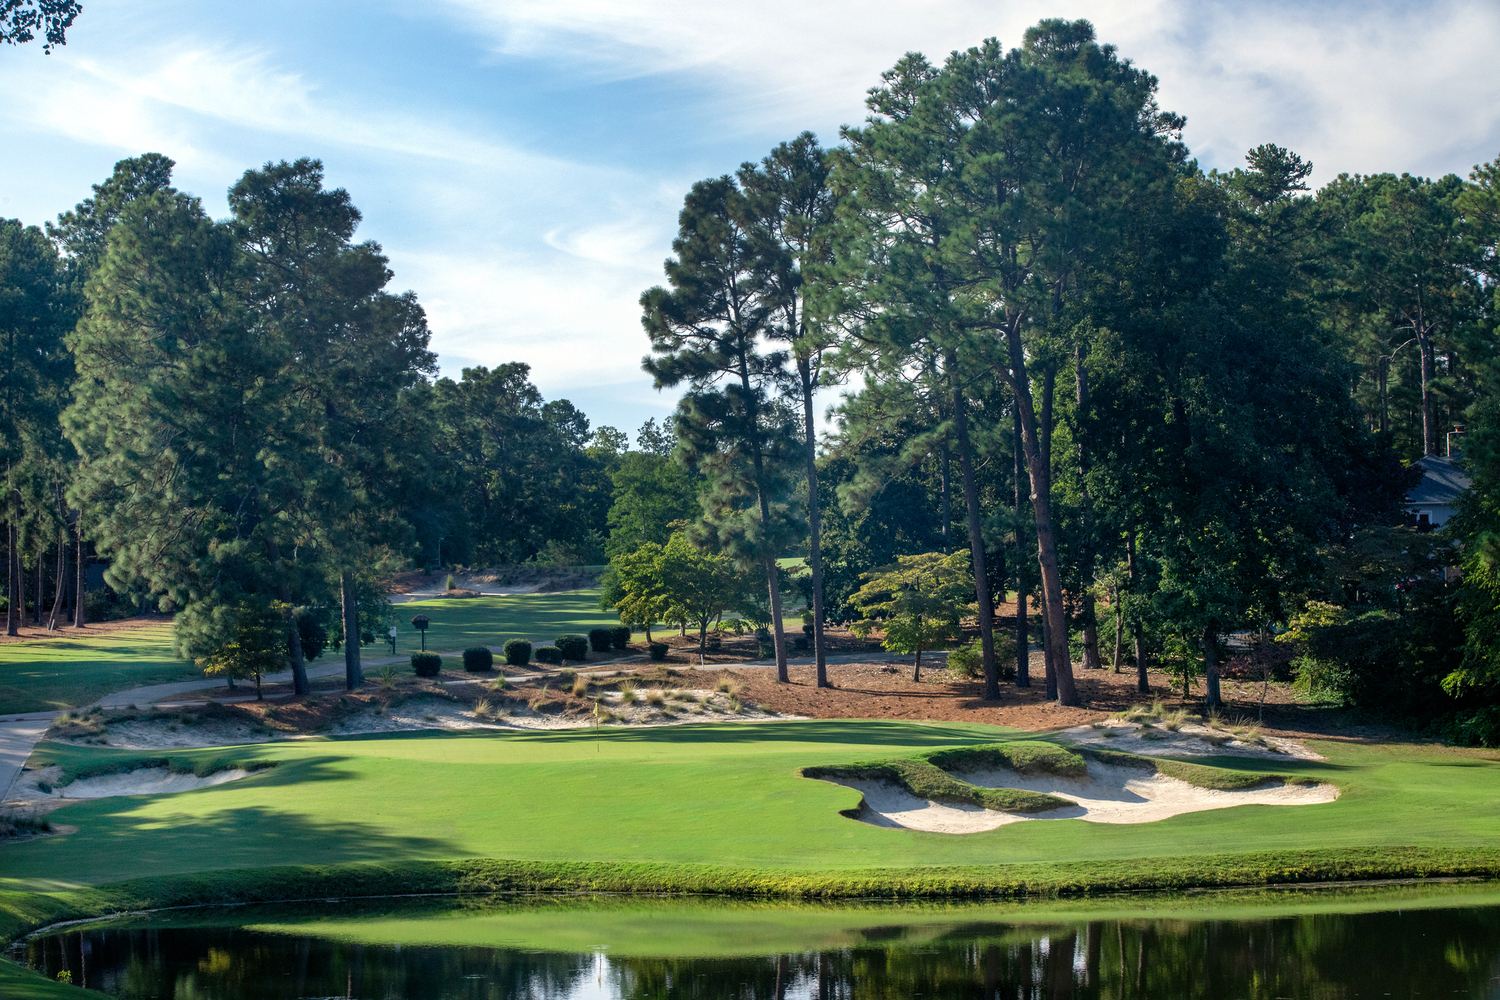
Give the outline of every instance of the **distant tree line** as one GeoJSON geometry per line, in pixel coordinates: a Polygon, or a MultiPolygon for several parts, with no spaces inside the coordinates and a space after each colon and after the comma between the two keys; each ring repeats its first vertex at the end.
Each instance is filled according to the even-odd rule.
{"type": "Polygon", "coordinates": [[[1372,613],[1387,623],[1378,656],[1333,675],[1302,645],[1298,675],[1308,690],[1420,718],[1466,740],[1500,741],[1493,613],[1500,575],[1492,472],[1495,352],[1496,165],[1479,166],[1469,179],[1342,175],[1314,194],[1306,183],[1313,165],[1271,143],[1250,150],[1243,169],[1204,172],[1180,141],[1184,119],[1158,108],[1155,79],[1098,42],[1089,23],[1050,20],[1033,27],[1016,50],[990,40],[939,65],[908,55],[869,93],[870,118],[827,151],[806,133],[732,174],[696,183],[685,199],[665,283],[640,299],[653,353],[644,363],[660,387],[685,387],[675,419],[678,461],[705,484],[689,538],[765,575],[780,675],[787,676],[776,557],[796,545],[810,557],[800,584],[814,613],[819,682],[824,684],[821,622],[861,617],[860,590],[916,554],[968,551],[986,697],[999,697],[1002,674],[1028,687],[1031,639],[1043,647],[1047,696],[1076,704],[1073,669],[1135,662],[1143,692],[1149,663],[1203,677],[1208,706],[1218,707],[1226,635],[1288,627],[1312,601],[1338,608],[1330,629],[1372,613]],[[1444,451],[1448,433],[1467,420],[1468,464],[1478,479],[1468,514],[1439,540],[1404,530],[1406,493],[1421,476],[1408,462],[1444,451]],[[1011,593],[1039,599],[1040,616],[1015,615],[1015,671],[996,662],[995,605],[1011,593]],[[843,383],[831,432],[815,441],[814,391],[843,383]],[[1468,653],[1459,648],[1454,616],[1469,625],[1468,653]]]}
{"type": "Polygon", "coordinates": [[[1039,681],[1062,704],[1078,702],[1074,669],[1165,668],[1219,707],[1226,635],[1284,632],[1296,642],[1295,678],[1309,691],[1400,716],[1457,740],[1500,743],[1500,410],[1495,389],[1500,166],[1480,165],[1469,177],[1343,176],[1311,192],[1311,163],[1272,143],[1250,150],[1243,169],[1204,172],[1180,140],[1184,119],[1157,106],[1155,78],[1098,42],[1089,23],[1044,20],[1012,50],[991,39],[938,65],[909,54],[868,94],[869,119],[827,150],[809,133],[687,192],[663,283],[640,297],[654,383],[682,393],[673,418],[629,437],[537,392],[523,363],[438,378],[416,297],[393,293],[381,248],[353,240],[359,212],[310,159],[248,171],[230,192],[231,217],[216,221],[170,183],[171,162],[153,154],[128,161],[46,232],[8,221],[0,230],[0,333],[6,354],[0,408],[11,619],[65,606],[85,545],[107,558],[115,591],[177,612],[183,653],[222,664],[231,637],[260,636],[295,664],[325,643],[344,645],[350,685],[359,683],[358,641],[379,628],[381,581],[410,563],[610,562],[602,599],[631,624],[693,626],[706,646],[712,618],[757,628],[786,678],[789,609],[800,606],[820,685],[827,682],[824,622],[878,623],[922,650],[968,618],[986,699],[1039,681]],[[1430,535],[1403,526],[1415,459],[1442,454],[1457,423],[1474,486],[1457,521],[1430,535]],[[830,386],[842,389],[821,441],[816,407],[830,386]],[[1032,643],[1044,650],[1044,676],[1030,676],[1032,643]]]}

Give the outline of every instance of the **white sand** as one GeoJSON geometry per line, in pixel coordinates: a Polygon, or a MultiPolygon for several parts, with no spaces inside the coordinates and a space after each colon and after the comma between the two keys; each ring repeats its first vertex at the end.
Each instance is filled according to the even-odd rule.
{"type": "Polygon", "coordinates": [[[1075,743],[1149,756],[1241,756],[1272,759],[1326,760],[1296,740],[1260,735],[1258,743],[1234,738],[1229,732],[1194,723],[1185,723],[1175,732],[1153,726],[1145,730],[1137,723],[1117,721],[1097,729],[1088,724],[1063,730],[1056,735],[1075,743]],[[1150,732],[1150,738],[1143,737],[1142,732],[1150,732]]]}
{"type": "Polygon", "coordinates": [[[1201,788],[1152,771],[1090,762],[1088,778],[1079,780],[1047,775],[1024,775],[1005,770],[966,772],[955,776],[981,787],[1022,789],[1041,792],[1078,803],[1037,814],[1016,814],[984,809],[976,806],[944,804],[922,799],[894,786],[874,781],[836,781],[865,795],[859,819],[874,825],[944,833],[966,833],[990,830],[1009,823],[1031,820],[1081,819],[1090,822],[1127,824],[1151,822],[1181,814],[1251,804],[1274,805],[1307,805],[1334,801],[1339,795],[1335,785],[1273,785],[1240,791],[1221,791],[1201,788]]]}
{"type": "Polygon", "coordinates": [[[126,795],[176,793],[214,786],[245,778],[257,772],[240,769],[227,769],[199,778],[191,773],[174,773],[165,767],[140,768],[133,771],[91,778],[82,778],[57,788],[55,783],[61,779],[61,769],[55,766],[24,773],[13,785],[6,805],[40,806],[43,811],[62,806],[73,800],[92,799],[126,795]],[[54,786],[50,792],[44,792],[37,786],[42,780],[54,786]]]}

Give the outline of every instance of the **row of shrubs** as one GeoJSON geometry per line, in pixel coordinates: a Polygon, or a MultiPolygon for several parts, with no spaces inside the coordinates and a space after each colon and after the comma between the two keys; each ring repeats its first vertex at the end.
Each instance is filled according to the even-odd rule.
{"type": "MultiPolygon", "coordinates": [[[[585,662],[590,650],[600,653],[626,649],[632,634],[627,626],[592,629],[587,636],[572,634],[558,636],[552,645],[533,646],[527,639],[511,639],[503,645],[503,655],[508,666],[527,666],[533,659],[544,664],[560,665],[567,661],[585,662]]],[[[474,647],[463,651],[463,662],[466,672],[483,672],[493,669],[494,659],[492,651],[486,647],[474,647]]],[[[411,654],[411,662],[416,675],[424,677],[438,676],[441,668],[442,659],[437,653],[420,652],[411,654]]],[[[666,646],[653,642],[651,652],[654,659],[664,659],[666,646]],[[662,646],[661,656],[656,655],[655,646],[662,646]]]]}

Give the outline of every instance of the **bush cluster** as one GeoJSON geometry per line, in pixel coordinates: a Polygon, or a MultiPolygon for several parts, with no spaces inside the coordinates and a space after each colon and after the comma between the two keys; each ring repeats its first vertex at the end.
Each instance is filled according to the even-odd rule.
{"type": "Polygon", "coordinates": [[[593,651],[599,653],[609,653],[612,647],[613,637],[613,628],[601,628],[591,629],[588,635],[588,640],[593,651]]]}
{"type": "Polygon", "coordinates": [[[655,642],[651,642],[648,646],[648,653],[650,660],[657,662],[664,661],[667,655],[669,647],[665,643],[655,642]]]}
{"type": "Polygon", "coordinates": [[[554,641],[555,647],[560,650],[564,660],[586,661],[589,649],[589,641],[585,636],[574,634],[568,634],[557,637],[554,641]]]}
{"type": "Polygon", "coordinates": [[[554,645],[543,645],[535,648],[532,654],[535,660],[541,663],[556,665],[562,664],[564,658],[563,651],[554,645]]]}
{"type": "Polygon", "coordinates": [[[533,653],[532,644],[527,640],[518,638],[509,640],[502,646],[506,664],[514,666],[526,666],[531,660],[533,653]]]}
{"type": "Polygon", "coordinates": [[[616,650],[623,650],[627,648],[632,636],[632,631],[628,626],[620,625],[610,629],[612,640],[612,648],[616,650]]]}
{"type": "Polygon", "coordinates": [[[411,656],[411,664],[416,675],[422,677],[435,677],[440,673],[442,661],[439,654],[427,652],[413,652],[411,656]]]}
{"type": "Polygon", "coordinates": [[[463,654],[463,661],[465,670],[471,672],[481,672],[491,670],[493,666],[494,658],[490,649],[482,646],[466,649],[463,654]]]}

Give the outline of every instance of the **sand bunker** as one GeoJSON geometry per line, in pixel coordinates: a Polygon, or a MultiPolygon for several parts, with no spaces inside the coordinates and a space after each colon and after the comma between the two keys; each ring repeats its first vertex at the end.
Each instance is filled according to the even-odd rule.
{"type": "Polygon", "coordinates": [[[60,768],[50,767],[35,771],[25,771],[12,787],[7,805],[18,804],[57,808],[73,800],[92,799],[126,795],[176,793],[214,786],[241,779],[258,772],[241,769],[225,769],[201,778],[190,773],[174,773],[165,767],[148,767],[120,773],[76,780],[64,786],[45,791],[38,787],[39,781],[51,785],[60,779],[60,768]]]}
{"type": "Polygon", "coordinates": [[[1001,812],[974,806],[932,802],[884,782],[844,780],[834,782],[860,791],[864,798],[857,818],[872,825],[945,833],[969,833],[991,830],[1010,823],[1037,820],[1079,819],[1102,823],[1146,823],[1186,813],[1251,804],[1278,805],[1306,805],[1331,802],[1339,796],[1335,785],[1271,785],[1247,790],[1221,791],[1201,788],[1175,778],[1142,769],[1089,762],[1087,779],[1072,779],[1048,775],[1024,775],[1011,771],[966,772],[955,776],[981,787],[1022,789],[1046,793],[1078,803],[1073,807],[1064,807],[1029,815],[1001,812]]]}

